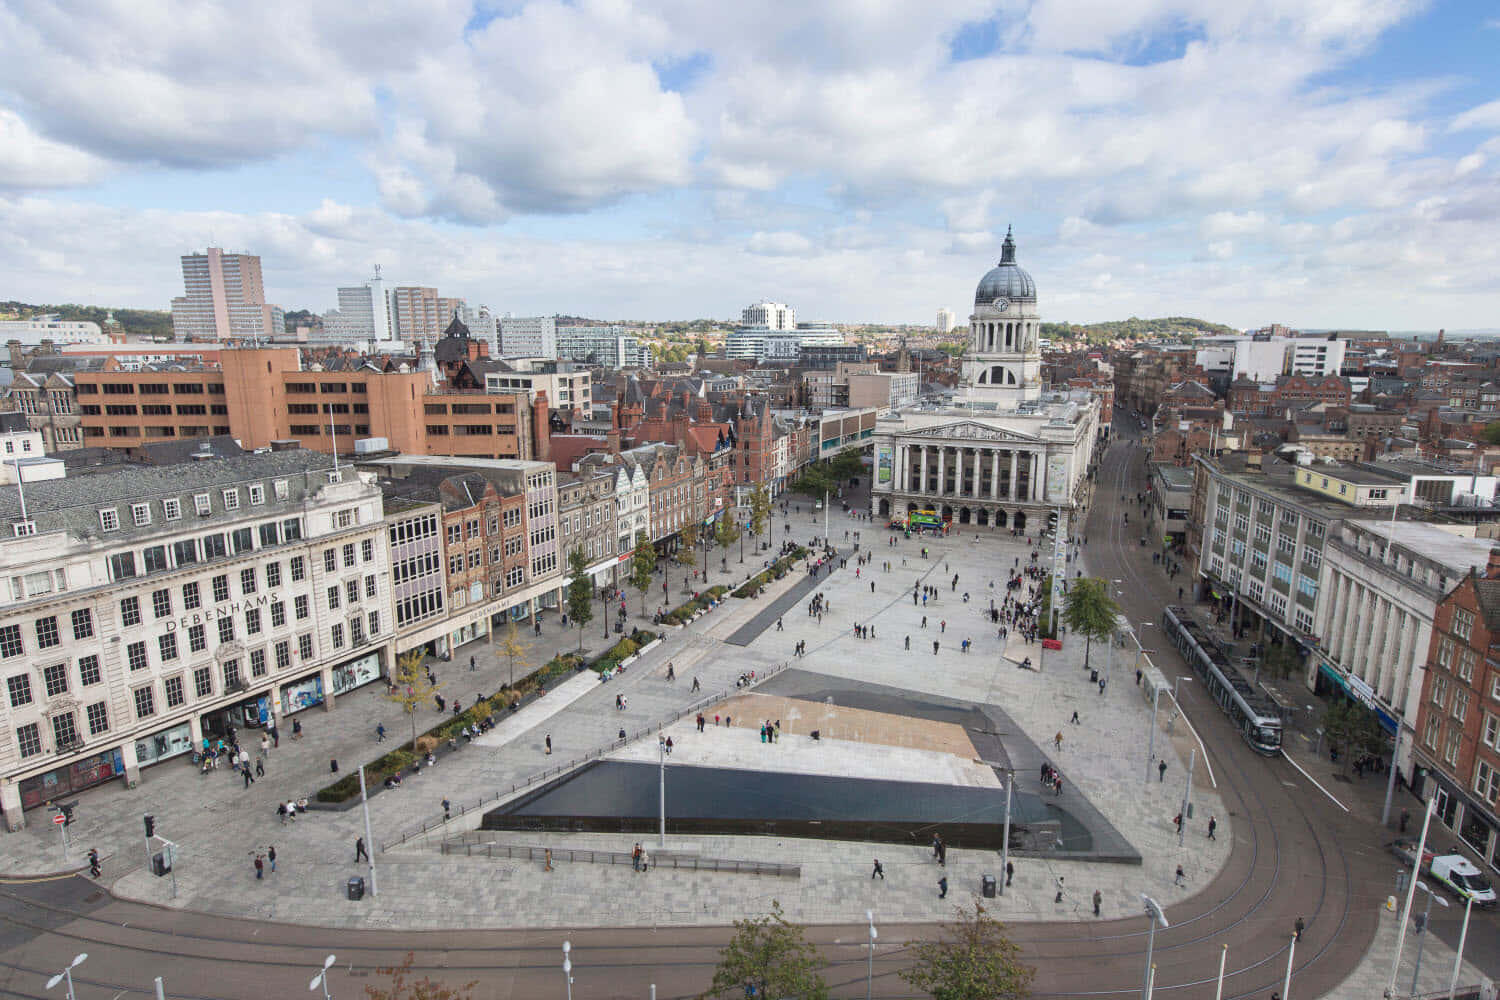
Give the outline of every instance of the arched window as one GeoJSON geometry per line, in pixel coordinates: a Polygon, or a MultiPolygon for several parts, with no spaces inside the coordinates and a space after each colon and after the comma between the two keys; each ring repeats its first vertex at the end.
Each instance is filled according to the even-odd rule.
{"type": "Polygon", "coordinates": [[[996,365],[991,368],[989,372],[990,378],[990,384],[997,385],[1001,385],[1005,384],[1006,378],[1006,370],[1004,366],[996,365]]]}

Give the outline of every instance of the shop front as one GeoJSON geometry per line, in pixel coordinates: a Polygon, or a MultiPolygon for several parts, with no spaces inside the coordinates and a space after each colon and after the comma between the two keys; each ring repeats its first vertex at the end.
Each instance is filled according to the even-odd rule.
{"type": "Polygon", "coordinates": [[[49,772],[21,780],[19,786],[22,809],[30,809],[69,794],[97,785],[124,773],[123,754],[118,748],[87,757],[49,772]]]}
{"type": "Polygon", "coordinates": [[[1369,684],[1357,676],[1345,674],[1327,661],[1320,661],[1315,693],[1320,695],[1334,694],[1363,705],[1373,713],[1386,733],[1394,736],[1399,726],[1398,720],[1384,705],[1369,684]]]}
{"type": "Polygon", "coordinates": [[[321,674],[317,673],[289,683],[283,686],[281,694],[281,716],[288,716],[309,708],[323,704],[325,696],[321,674]]]}
{"type": "Polygon", "coordinates": [[[1412,786],[1419,790],[1419,799],[1432,798],[1436,800],[1434,818],[1456,834],[1479,858],[1481,862],[1500,871],[1500,820],[1477,799],[1443,772],[1419,755],[1412,786]]]}
{"type": "Polygon", "coordinates": [[[190,722],[182,722],[154,734],[135,740],[135,752],[138,766],[145,766],[188,753],[194,749],[190,722]]]}
{"type": "Polygon", "coordinates": [[[378,651],[374,651],[334,667],[332,673],[333,694],[339,696],[380,678],[382,673],[380,655],[378,651]]]}

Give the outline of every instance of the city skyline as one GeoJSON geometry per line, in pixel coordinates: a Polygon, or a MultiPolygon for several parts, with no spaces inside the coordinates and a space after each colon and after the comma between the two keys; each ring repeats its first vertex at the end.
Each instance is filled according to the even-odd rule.
{"type": "Polygon", "coordinates": [[[379,262],[393,285],[420,285],[518,316],[563,314],[646,321],[734,316],[744,303],[772,297],[820,321],[927,324],[945,303],[962,319],[975,270],[997,258],[1006,224],[1014,223],[1020,255],[1048,296],[1045,320],[1082,322],[1175,313],[1234,325],[1413,330],[1495,328],[1500,253],[1486,237],[1499,213],[1500,99],[1486,55],[1500,39],[1500,19],[1472,4],[1371,1],[1214,4],[1145,0],[1086,13],[1071,3],[951,3],[848,14],[830,6],[766,5],[712,19],[692,5],[541,1],[502,6],[454,2],[377,10],[222,10],[187,18],[167,4],[93,11],[88,32],[76,12],[15,2],[0,5],[0,30],[14,48],[0,73],[0,255],[9,298],[165,309],[181,290],[178,258],[212,245],[261,255],[268,300],[321,313],[379,262]]]}

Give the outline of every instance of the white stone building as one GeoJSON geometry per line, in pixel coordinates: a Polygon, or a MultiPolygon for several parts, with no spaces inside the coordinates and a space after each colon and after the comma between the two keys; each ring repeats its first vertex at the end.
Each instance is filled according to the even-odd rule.
{"type": "Polygon", "coordinates": [[[388,673],[393,625],[388,550],[380,489],[347,467],[336,472],[329,456],[298,450],[162,467],[129,467],[25,487],[26,517],[16,487],[0,488],[5,541],[0,547],[0,675],[0,811],[9,830],[24,824],[22,811],[116,777],[134,786],[144,766],[193,751],[205,737],[236,728],[286,725],[285,717],[314,706],[332,709],[335,697],[388,673]]]}
{"type": "Polygon", "coordinates": [[[1100,418],[1097,398],[1086,392],[1042,393],[1036,283],[1016,262],[1015,240],[1007,232],[1000,263],[983,277],[977,288],[960,388],[951,401],[937,408],[902,410],[878,421],[873,437],[875,464],[871,501],[875,517],[904,516],[916,510],[934,510],[949,523],[1024,529],[1051,508],[1072,508],[1093,459],[1100,418]]]}

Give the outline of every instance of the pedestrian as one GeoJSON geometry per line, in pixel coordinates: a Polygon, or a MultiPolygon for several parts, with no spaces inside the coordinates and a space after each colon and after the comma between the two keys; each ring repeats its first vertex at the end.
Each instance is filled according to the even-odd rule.
{"type": "Polygon", "coordinates": [[[258,758],[255,763],[255,774],[257,778],[264,777],[265,772],[264,763],[264,759],[258,758]]]}
{"type": "Polygon", "coordinates": [[[277,855],[274,845],[268,846],[267,859],[270,864],[270,869],[272,873],[276,873],[277,855]]]}
{"type": "Polygon", "coordinates": [[[945,875],[938,880],[939,894],[939,899],[945,899],[948,889],[948,881],[945,875]]]}
{"type": "Polygon", "coordinates": [[[1296,941],[1300,942],[1305,926],[1303,918],[1300,915],[1296,920],[1294,926],[1294,932],[1296,941]]]}
{"type": "Polygon", "coordinates": [[[1158,768],[1159,776],[1159,783],[1164,782],[1164,775],[1167,768],[1167,764],[1164,759],[1159,762],[1158,768]]]}
{"type": "Polygon", "coordinates": [[[1182,865],[1178,864],[1176,868],[1174,882],[1175,885],[1180,886],[1185,886],[1185,873],[1182,865]]]}
{"type": "Polygon", "coordinates": [[[366,845],[362,837],[357,837],[356,842],[356,864],[361,860],[369,861],[370,859],[366,845]]]}
{"type": "Polygon", "coordinates": [[[1401,833],[1405,833],[1410,819],[1410,814],[1408,810],[1404,809],[1401,812],[1399,822],[1399,828],[1401,833]]]}
{"type": "Polygon", "coordinates": [[[1182,816],[1180,812],[1175,816],[1173,821],[1177,831],[1180,833],[1182,826],[1182,816]]]}
{"type": "Polygon", "coordinates": [[[263,757],[268,756],[271,745],[267,735],[263,733],[260,740],[260,752],[263,757]]]}
{"type": "Polygon", "coordinates": [[[1081,724],[1077,710],[1076,709],[1072,712],[1071,721],[1070,719],[1071,724],[1077,725],[1081,724]]]}
{"type": "Polygon", "coordinates": [[[1011,886],[1014,872],[1014,867],[1013,862],[1007,861],[1005,870],[1006,878],[1005,884],[1007,887],[1011,886]]]}
{"type": "Polygon", "coordinates": [[[255,878],[262,881],[264,873],[264,864],[263,857],[257,853],[254,858],[254,862],[255,878]]]}
{"type": "Polygon", "coordinates": [[[552,752],[552,743],[550,734],[545,735],[545,754],[549,756],[552,752]]]}
{"type": "Polygon", "coordinates": [[[376,731],[377,733],[377,742],[383,742],[385,735],[385,728],[383,723],[377,725],[376,731]]]}
{"type": "Polygon", "coordinates": [[[883,867],[877,857],[874,862],[871,878],[873,881],[877,876],[883,881],[885,878],[883,867]]]}
{"type": "Polygon", "coordinates": [[[935,640],[933,642],[933,652],[935,656],[938,655],[940,645],[939,641],[935,640]]]}
{"type": "Polygon", "coordinates": [[[1055,748],[1060,751],[1063,741],[1063,735],[1061,731],[1058,731],[1055,736],[1054,739],[1055,748]]]}
{"type": "Polygon", "coordinates": [[[243,788],[247,790],[254,780],[254,779],[248,766],[243,766],[241,770],[243,781],[243,788]]]}
{"type": "Polygon", "coordinates": [[[692,683],[691,691],[696,692],[700,690],[700,684],[699,679],[695,676],[692,683]]]}
{"type": "Polygon", "coordinates": [[[476,670],[476,660],[475,656],[471,655],[470,660],[470,671],[473,672],[476,670]]]}
{"type": "Polygon", "coordinates": [[[1141,685],[1143,677],[1143,672],[1141,669],[1137,669],[1135,674],[1136,678],[1136,682],[1137,686],[1141,685]]]}
{"type": "Polygon", "coordinates": [[[1064,876],[1058,876],[1056,880],[1056,892],[1054,901],[1056,905],[1063,902],[1063,897],[1065,889],[1064,876]]]}
{"type": "Polygon", "coordinates": [[[337,773],[339,769],[336,758],[331,758],[329,763],[330,773],[337,773]]]}
{"type": "Polygon", "coordinates": [[[448,798],[444,797],[441,802],[444,813],[445,822],[451,818],[451,806],[448,798]]]}
{"type": "Polygon", "coordinates": [[[910,636],[909,634],[905,636],[904,645],[905,650],[908,651],[910,650],[910,636]]]}
{"type": "Polygon", "coordinates": [[[101,876],[101,866],[99,854],[96,848],[91,848],[88,853],[88,857],[91,876],[97,879],[101,876]]]}
{"type": "Polygon", "coordinates": [[[1095,917],[1099,917],[1101,913],[1102,894],[1100,890],[1096,889],[1093,894],[1092,898],[1093,906],[1093,913],[1095,917]]]}
{"type": "Polygon", "coordinates": [[[1215,840],[1216,825],[1216,816],[1211,815],[1208,825],[1207,832],[1207,839],[1211,840],[1215,840]]]}

